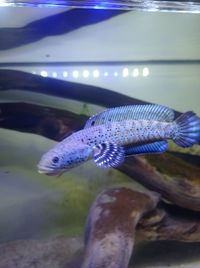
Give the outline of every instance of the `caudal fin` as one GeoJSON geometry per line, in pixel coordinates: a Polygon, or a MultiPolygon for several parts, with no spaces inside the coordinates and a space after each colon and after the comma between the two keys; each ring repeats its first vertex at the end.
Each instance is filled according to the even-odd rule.
{"type": "Polygon", "coordinates": [[[190,111],[183,114],[175,120],[178,126],[178,134],[174,140],[174,142],[178,145],[182,147],[191,147],[191,146],[200,142],[200,119],[194,112],[190,111]]]}

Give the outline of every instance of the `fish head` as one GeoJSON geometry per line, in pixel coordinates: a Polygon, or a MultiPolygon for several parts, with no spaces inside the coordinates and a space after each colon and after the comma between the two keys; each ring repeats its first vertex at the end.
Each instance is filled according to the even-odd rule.
{"type": "Polygon", "coordinates": [[[65,172],[72,168],[77,166],[88,160],[89,160],[92,150],[89,145],[81,144],[75,144],[69,143],[69,144],[62,145],[64,144],[59,144],[54,147],[42,156],[41,160],[40,161],[37,166],[38,168],[38,172],[44,174],[53,176],[60,175],[65,172]]]}

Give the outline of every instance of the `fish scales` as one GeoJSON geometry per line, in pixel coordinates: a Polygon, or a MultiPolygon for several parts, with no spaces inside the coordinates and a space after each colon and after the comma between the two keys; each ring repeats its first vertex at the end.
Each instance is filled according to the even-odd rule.
{"type": "Polygon", "coordinates": [[[152,141],[156,140],[173,138],[176,134],[177,128],[174,122],[170,123],[153,121],[149,120],[128,120],[121,122],[116,122],[110,123],[106,125],[101,125],[91,128],[85,129],[73,134],[74,138],[78,143],[80,142],[92,146],[103,143],[108,142],[112,143],[116,143],[120,145],[125,145],[135,143],[139,143],[147,141],[152,141]]]}
{"type": "Polygon", "coordinates": [[[77,132],[66,138],[43,155],[38,165],[38,172],[50,175],[58,175],[92,158],[95,162],[97,166],[105,168],[116,167],[124,162],[125,157],[132,155],[151,153],[162,153],[166,151],[168,147],[168,139],[173,140],[178,146],[185,147],[190,147],[200,142],[200,118],[194,112],[190,111],[183,114],[174,120],[174,112],[169,108],[158,105],[139,105],[137,106],[128,106],[109,109],[91,117],[86,123],[84,129],[77,132]]]}

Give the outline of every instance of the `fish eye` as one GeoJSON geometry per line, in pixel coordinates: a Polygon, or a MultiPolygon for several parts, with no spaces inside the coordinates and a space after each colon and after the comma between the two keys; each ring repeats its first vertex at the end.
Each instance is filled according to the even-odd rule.
{"type": "Polygon", "coordinates": [[[55,164],[59,162],[59,158],[55,156],[54,158],[53,156],[52,162],[55,164]]]}

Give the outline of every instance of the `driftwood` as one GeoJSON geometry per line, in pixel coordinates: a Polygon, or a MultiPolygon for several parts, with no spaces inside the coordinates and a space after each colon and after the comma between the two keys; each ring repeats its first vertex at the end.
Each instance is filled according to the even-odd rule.
{"type": "Polygon", "coordinates": [[[135,104],[142,104],[147,103],[127,96],[101,87],[78,83],[71,82],[52,78],[48,77],[43,77],[36,75],[20,71],[3,69],[0,69],[0,91],[15,90],[44,94],[47,96],[55,96],[60,97],[67,100],[73,99],[85,103],[89,103],[107,107],[114,107],[122,105],[135,104]]]}
{"type": "Polygon", "coordinates": [[[86,268],[93,267],[93,268],[112,267],[127,268],[131,257],[135,240],[135,232],[144,239],[157,240],[174,240],[191,242],[192,241],[200,241],[200,218],[198,214],[192,213],[188,216],[187,213],[181,213],[177,213],[169,208],[167,209],[161,203],[160,208],[156,208],[160,199],[158,194],[153,192],[143,193],[125,188],[118,188],[107,190],[100,194],[92,206],[89,213],[85,231],[85,250],[83,262],[80,268],[86,268]]]}
{"type": "Polygon", "coordinates": [[[132,157],[126,160],[125,164],[120,168],[123,172],[127,174],[148,188],[161,194],[162,197],[166,199],[172,203],[185,208],[198,211],[200,210],[200,167],[186,163],[175,157],[166,153],[158,156],[154,155],[149,158],[139,157],[132,157]],[[174,175],[168,174],[168,172],[174,173],[174,175]],[[153,159],[154,164],[150,164],[153,159]]]}
{"type": "Polygon", "coordinates": [[[16,130],[22,132],[38,134],[54,140],[59,141],[73,132],[77,131],[83,127],[88,117],[84,115],[77,115],[71,112],[67,111],[60,110],[52,108],[39,106],[37,105],[24,103],[18,102],[20,103],[0,103],[0,127],[2,128],[16,130]]]}
{"type": "Polygon", "coordinates": [[[144,214],[152,210],[156,207],[159,200],[159,195],[152,193],[151,195],[139,193],[126,188],[118,188],[116,189],[111,189],[104,192],[98,196],[91,209],[87,221],[85,231],[85,254],[84,261],[81,267],[84,268],[94,267],[92,268],[108,267],[112,268],[119,267],[127,267],[133,250],[135,230],[137,223],[144,214]]]}

